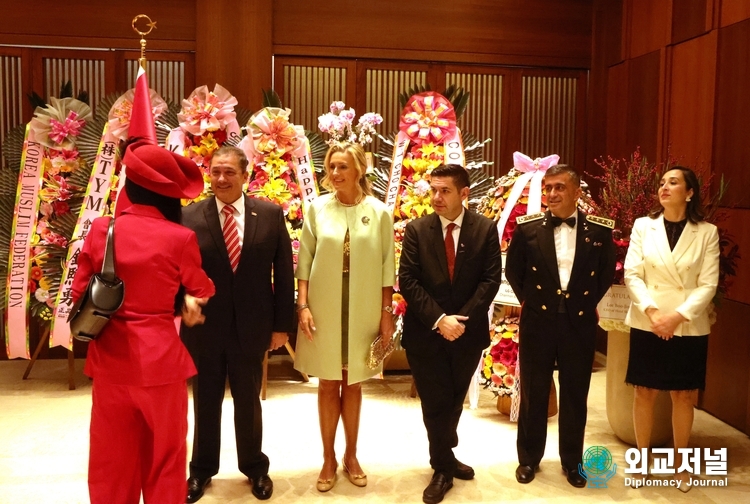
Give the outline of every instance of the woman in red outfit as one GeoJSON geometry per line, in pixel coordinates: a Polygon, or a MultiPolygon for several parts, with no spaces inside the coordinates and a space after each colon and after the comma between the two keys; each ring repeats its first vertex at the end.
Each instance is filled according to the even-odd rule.
{"type": "MultiPolygon", "coordinates": [[[[89,344],[85,373],[93,379],[93,400],[90,430],[89,491],[92,504],[138,504],[141,494],[145,503],[166,504],[184,504],[185,498],[187,411],[188,398],[186,380],[196,373],[191,357],[181,341],[174,322],[175,297],[181,284],[191,299],[206,300],[214,294],[214,285],[201,268],[201,258],[195,233],[179,224],[180,198],[195,198],[203,188],[202,174],[193,161],[145,141],[129,144],[124,159],[127,170],[126,193],[132,203],[116,218],[114,247],[116,272],[125,284],[124,302],[97,339],[89,344]]],[[[109,218],[99,218],[93,222],[78,259],[78,269],[73,286],[73,298],[77,299],[84,292],[92,275],[101,270],[109,218]]]]}

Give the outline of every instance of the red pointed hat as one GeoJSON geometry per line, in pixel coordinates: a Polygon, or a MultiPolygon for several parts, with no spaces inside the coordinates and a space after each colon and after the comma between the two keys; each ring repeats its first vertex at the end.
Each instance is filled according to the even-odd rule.
{"type": "Polygon", "coordinates": [[[201,170],[191,159],[174,153],[167,149],[152,144],[147,140],[143,140],[130,144],[127,148],[123,160],[126,167],[126,176],[135,183],[149,190],[167,197],[193,199],[201,193],[204,187],[204,183],[201,170]]]}

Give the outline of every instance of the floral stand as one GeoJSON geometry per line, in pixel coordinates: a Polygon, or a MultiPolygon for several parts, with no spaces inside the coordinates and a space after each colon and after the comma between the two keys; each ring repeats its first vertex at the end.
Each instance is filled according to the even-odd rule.
{"type": "MultiPolygon", "coordinates": [[[[625,286],[614,284],[599,304],[600,327],[608,331],[606,391],[606,407],[608,420],[612,429],[617,437],[628,444],[636,445],[633,417],[634,388],[625,382],[629,356],[630,328],[623,323],[630,301],[625,286]]],[[[651,446],[663,446],[672,439],[671,409],[671,398],[667,392],[659,392],[654,407],[654,418],[651,442],[651,446]]]]}

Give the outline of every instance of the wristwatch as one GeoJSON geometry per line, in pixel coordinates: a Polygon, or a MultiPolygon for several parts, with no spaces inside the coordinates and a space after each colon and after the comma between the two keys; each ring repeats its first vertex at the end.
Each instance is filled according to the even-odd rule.
{"type": "Polygon", "coordinates": [[[389,306],[382,307],[383,311],[387,312],[391,314],[393,314],[394,311],[392,306],[389,305],[389,306]]]}

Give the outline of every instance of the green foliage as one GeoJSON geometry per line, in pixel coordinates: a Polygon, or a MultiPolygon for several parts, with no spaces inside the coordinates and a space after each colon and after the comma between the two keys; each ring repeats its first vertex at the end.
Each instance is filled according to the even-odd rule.
{"type": "Polygon", "coordinates": [[[263,108],[270,107],[283,108],[281,100],[278,94],[272,88],[267,90],[262,90],[263,98],[262,103],[263,108]]]}

